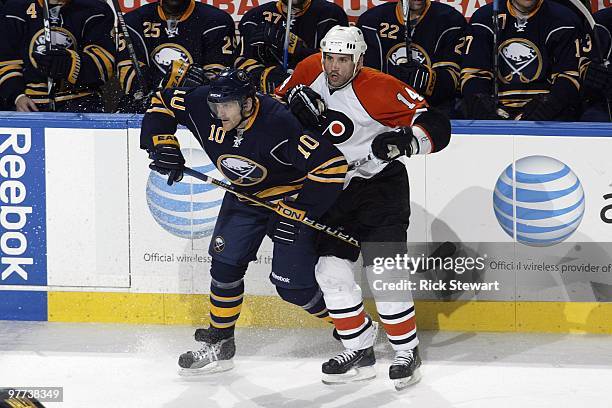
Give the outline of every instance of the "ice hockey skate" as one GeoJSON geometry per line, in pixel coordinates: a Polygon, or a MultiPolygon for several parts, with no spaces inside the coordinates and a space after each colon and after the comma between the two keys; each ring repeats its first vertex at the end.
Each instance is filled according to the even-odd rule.
{"type": "Polygon", "coordinates": [[[327,385],[342,384],[368,380],[376,377],[376,360],[374,350],[374,345],[378,331],[378,322],[372,322],[371,335],[373,337],[372,346],[359,350],[344,349],[346,350],[322,364],[322,374],[323,372],[322,382],[327,385]]]}
{"type": "Polygon", "coordinates": [[[181,368],[179,370],[179,375],[184,376],[200,376],[229,370],[233,368],[233,363],[232,359],[235,354],[235,345],[233,333],[223,333],[221,330],[210,327],[206,329],[197,329],[194,336],[197,341],[203,343],[201,348],[196,351],[189,351],[180,355],[178,363],[181,368]]]}
{"type": "Polygon", "coordinates": [[[389,368],[389,378],[393,380],[396,391],[400,391],[420,381],[421,375],[419,368],[422,362],[418,350],[418,346],[413,349],[402,351],[397,351],[394,359],[389,368]]]}

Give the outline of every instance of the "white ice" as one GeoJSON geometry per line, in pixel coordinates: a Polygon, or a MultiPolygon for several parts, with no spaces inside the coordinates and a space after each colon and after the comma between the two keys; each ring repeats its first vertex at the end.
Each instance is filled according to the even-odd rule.
{"type": "Polygon", "coordinates": [[[64,403],[45,403],[45,407],[103,407],[107,408],[158,407],[280,407],[295,408],[318,407],[417,407],[422,408],[469,407],[539,407],[612,407],[612,340],[610,336],[582,335],[420,332],[423,378],[420,383],[400,393],[396,392],[386,374],[392,353],[382,334],[376,346],[378,377],[371,382],[330,387],[320,382],[320,364],[342,348],[331,336],[331,330],[306,329],[294,330],[238,329],[237,334],[237,353],[234,370],[212,377],[186,380],[177,375],[177,356],[195,345],[192,327],[46,323],[0,322],[0,387],[64,386],[64,403]]]}

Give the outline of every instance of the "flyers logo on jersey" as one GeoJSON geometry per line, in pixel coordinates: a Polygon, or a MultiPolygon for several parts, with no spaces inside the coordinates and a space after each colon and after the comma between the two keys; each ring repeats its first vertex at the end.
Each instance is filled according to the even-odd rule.
{"type": "Polygon", "coordinates": [[[354,134],[354,125],[352,121],[348,116],[341,112],[333,110],[328,108],[325,115],[324,129],[322,133],[323,137],[329,140],[334,144],[339,144],[348,140],[354,134]]]}
{"type": "Polygon", "coordinates": [[[220,156],[217,161],[217,167],[222,174],[233,184],[241,186],[253,186],[265,180],[267,173],[267,169],[251,159],[237,155],[226,154],[220,156]]]}

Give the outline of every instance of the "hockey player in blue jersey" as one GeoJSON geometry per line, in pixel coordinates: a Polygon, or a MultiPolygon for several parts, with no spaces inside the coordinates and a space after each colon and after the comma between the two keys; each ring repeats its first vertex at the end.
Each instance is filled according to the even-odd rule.
{"type": "Polygon", "coordinates": [[[583,94],[586,99],[586,109],[581,119],[584,121],[612,121],[612,64],[609,63],[612,56],[612,8],[606,8],[595,13],[594,18],[596,22],[595,32],[598,38],[596,43],[592,42],[587,45],[589,52],[588,58],[585,58],[581,67],[581,75],[583,78],[583,94]]]}
{"type": "Polygon", "coordinates": [[[404,20],[403,1],[381,4],[366,11],[359,17],[356,25],[362,30],[368,48],[364,57],[364,66],[371,67],[391,75],[406,83],[426,98],[429,104],[436,107],[444,106],[448,112],[458,92],[461,57],[461,47],[467,23],[463,15],[447,4],[428,0],[409,0],[409,11],[410,15],[408,25],[404,20]],[[410,31],[407,40],[405,30],[407,25],[410,31]],[[411,52],[406,52],[407,42],[411,52]]]}
{"type": "Polygon", "coordinates": [[[478,9],[471,18],[465,42],[461,74],[461,88],[463,96],[463,108],[466,119],[510,119],[540,121],[568,121],[577,119],[580,112],[580,94],[579,62],[583,52],[580,41],[583,37],[580,20],[570,9],[551,0],[511,0],[506,2],[499,1],[499,33],[496,46],[497,50],[498,72],[494,72],[494,53],[493,8],[491,3],[478,9]],[[493,81],[497,81],[499,91],[495,94],[493,81]]]}
{"type": "Polygon", "coordinates": [[[125,19],[130,35],[144,78],[138,79],[133,63],[121,33],[118,48],[118,64],[119,78],[124,94],[119,104],[119,112],[144,113],[148,106],[149,96],[146,91],[154,91],[168,87],[193,87],[208,82],[207,73],[211,76],[234,63],[235,25],[230,15],[221,9],[193,0],[162,0],[157,2],[144,5],[126,14],[125,19]],[[140,82],[145,82],[145,89],[140,82]]]}
{"type": "Polygon", "coordinates": [[[191,131],[219,171],[240,191],[278,204],[279,212],[275,213],[265,208],[250,205],[229,193],[225,195],[208,251],[211,255],[210,328],[195,331],[195,339],[203,344],[200,350],[187,352],[180,356],[179,363],[184,375],[212,372],[231,368],[234,354],[234,328],[239,316],[244,293],[243,279],[249,262],[255,260],[257,251],[266,233],[274,243],[271,280],[281,298],[304,309],[311,314],[329,321],[327,310],[314,276],[314,268],[318,260],[315,248],[316,231],[294,220],[280,216],[280,209],[289,208],[312,219],[320,219],[341,193],[347,166],[344,156],[330,142],[304,131],[299,122],[284,105],[270,96],[257,94],[244,70],[226,69],[208,85],[190,89],[176,89],[157,92],[143,120],[141,135],[141,147],[149,152],[152,169],[169,176],[169,181],[181,181],[185,162],[178,141],[174,135],[178,124],[183,124],[191,131]]]}
{"type": "Polygon", "coordinates": [[[0,93],[11,109],[23,112],[42,111],[75,112],[103,112],[101,88],[115,73],[115,45],[112,35],[114,16],[111,8],[104,2],[96,0],[49,0],[49,45],[45,39],[43,24],[43,1],[10,0],[5,3],[0,20],[0,93]]]}
{"type": "Polygon", "coordinates": [[[335,3],[324,0],[292,0],[292,9],[290,17],[287,17],[288,9],[288,0],[279,0],[259,5],[248,11],[242,18],[239,24],[241,39],[240,54],[236,62],[236,66],[247,70],[256,82],[260,91],[266,93],[273,93],[276,86],[280,85],[289,75],[286,68],[293,68],[301,61],[307,57],[318,52],[319,42],[332,27],[336,25],[348,26],[348,18],[344,10],[335,3]],[[290,21],[290,36],[288,50],[288,66],[284,68],[284,43],[287,19],[290,21]]]}

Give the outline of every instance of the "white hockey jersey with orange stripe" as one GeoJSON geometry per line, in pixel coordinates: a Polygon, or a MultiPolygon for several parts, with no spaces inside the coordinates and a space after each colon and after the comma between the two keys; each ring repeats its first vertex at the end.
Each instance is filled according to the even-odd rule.
{"type": "MultiPolygon", "coordinates": [[[[321,62],[321,52],[310,56],[298,64],[292,75],[276,89],[277,96],[284,96],[288,90],[299,84],[307,85],[321,95],[327,106],[326,118],[323,129],[323,136],[332,141],[341,151],[349,163],[366,158],[371,152],[371,143],[378,134],[400,127],[411,126],[418,115],[427,110],[427,104],[422,96],[407,85],[393,77],[371,68],[363,67],[353,81],[343,88],[330,92],[321,62]]],[[[373,159],[349,171],[346,176],[345,187],[353,176],[370,178],[382,170],[388,164],[377,159],[373,159]]],[[[427,132],[419,128],[415,133],[420,146],[419,153],[428,153],[433,150],[433,143],[427,132]]]]}

